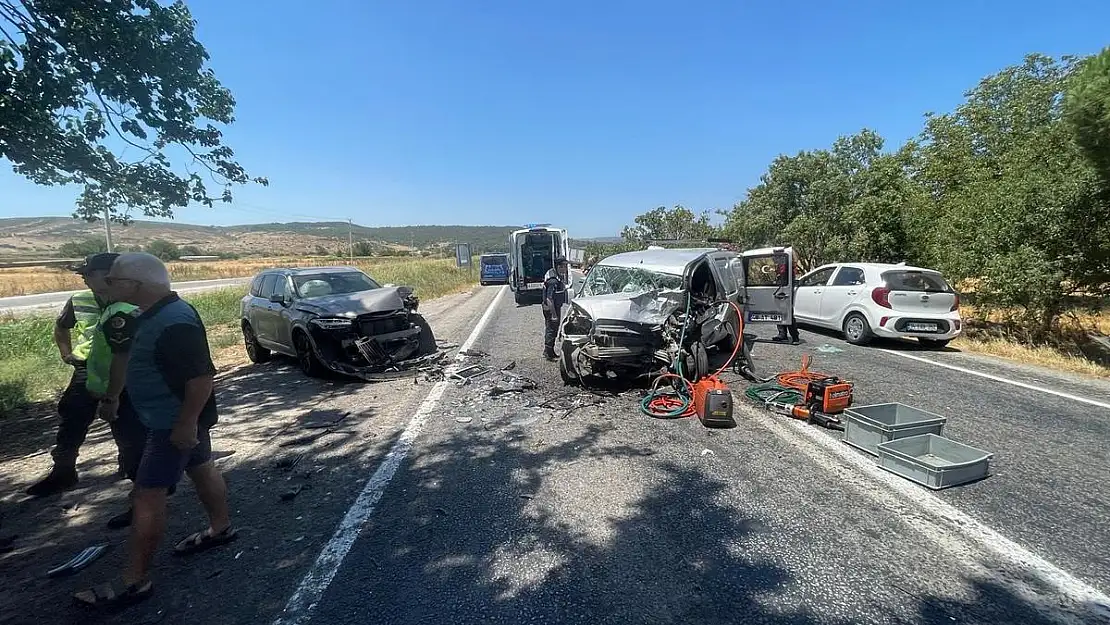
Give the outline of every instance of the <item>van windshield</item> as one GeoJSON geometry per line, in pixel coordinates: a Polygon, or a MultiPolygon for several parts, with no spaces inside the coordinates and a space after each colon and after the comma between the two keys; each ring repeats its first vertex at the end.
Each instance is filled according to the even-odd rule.
{"type": "Polygon", "coordinates": [[[583,287],[583,295],[589,296],[596,295],[606,295],[616,293],[641,293],[654,290],[671,289],[681,289],[683,280],[681,276],[642,269],[598,265],[591,270],[583,287]]]}

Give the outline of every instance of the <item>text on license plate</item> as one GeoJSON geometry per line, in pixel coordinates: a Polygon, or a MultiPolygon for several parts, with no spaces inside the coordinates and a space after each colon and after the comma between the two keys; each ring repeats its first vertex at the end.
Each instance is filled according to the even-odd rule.
{"type": "Polygon", "coordinates": [[[937,324],[919,323],[908,323],[906,326],[907,331],[928,332],[936,332],[938,328],[937,324]]]}
{"type": "Polygon", "coordinates": [[[774,313],[751,313],[749,316],[749,321],[756,322],[775,322],[782,321],[784,317],[780,314],[774,313]]]}

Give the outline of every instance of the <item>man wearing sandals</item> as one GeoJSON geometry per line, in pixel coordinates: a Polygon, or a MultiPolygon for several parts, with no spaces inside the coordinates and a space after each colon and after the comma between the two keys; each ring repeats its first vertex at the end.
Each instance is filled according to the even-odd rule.
{"type": "Polygon", "coordinates": [[[193,553],[232,541],[237,535],[229,520],[226,483],[212,462],[209,430],[218,420],[213,387],[214,371],[204,326],[195,309],[172,292],[167,269],[159,259],[146,253],[127,253],[115,259],[107,280],[112,300],[132,303],[144,311],[137,317],[120,317],[122,323],[109,324],[108,340],[115,354],[127,354],[126,380],[134,408],[149,431],[135,480],[128,563],[119,579],[74,594],[77,603],[92,607],[115,607],[147,598],[153,590],[149,575],[154,555],[165,533],[167,491],[188,473],[208,516],[210,526],[183,539],[174,548],[175,556],[193,553]]]}

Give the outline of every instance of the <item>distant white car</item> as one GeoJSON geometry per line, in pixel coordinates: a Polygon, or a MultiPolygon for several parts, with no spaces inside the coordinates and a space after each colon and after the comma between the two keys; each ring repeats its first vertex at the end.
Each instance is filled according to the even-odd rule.
{"type": "Polygon", "coordinates": [[[941,348],[961,333],[960,297],[938,271],[899,264],[840,263],[821,266],[797,280],[794,315],[799,323],[842,331],[849,344],[866,345],[876,336],[891,338],[916,338],[924,347],[941,348]]]}

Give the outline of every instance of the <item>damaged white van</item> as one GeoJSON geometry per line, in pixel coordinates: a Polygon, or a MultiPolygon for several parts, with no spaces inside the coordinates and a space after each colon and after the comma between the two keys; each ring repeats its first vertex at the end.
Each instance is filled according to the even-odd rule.
{"type": "Polygon", "coordinates": [[[560,371],[565,383],[572,384],[589,377],[624,378],[650,377],[680,368],[691,381],[709,374],[709,349],[732,353],[737,341],[743,341],[738,358],[746,362],[750,373],[750,350],[756,336],[741,332],[743,325],[754,323],[790,324],[793,312],[793,248],[765,248],[741,253],[715,248],[671,249],[651,248],[609,256],[593,267],[565,309],[557,341],[560,371]],[[738,308],[744,316],[742,325],[736,312],[738,308]]]}

